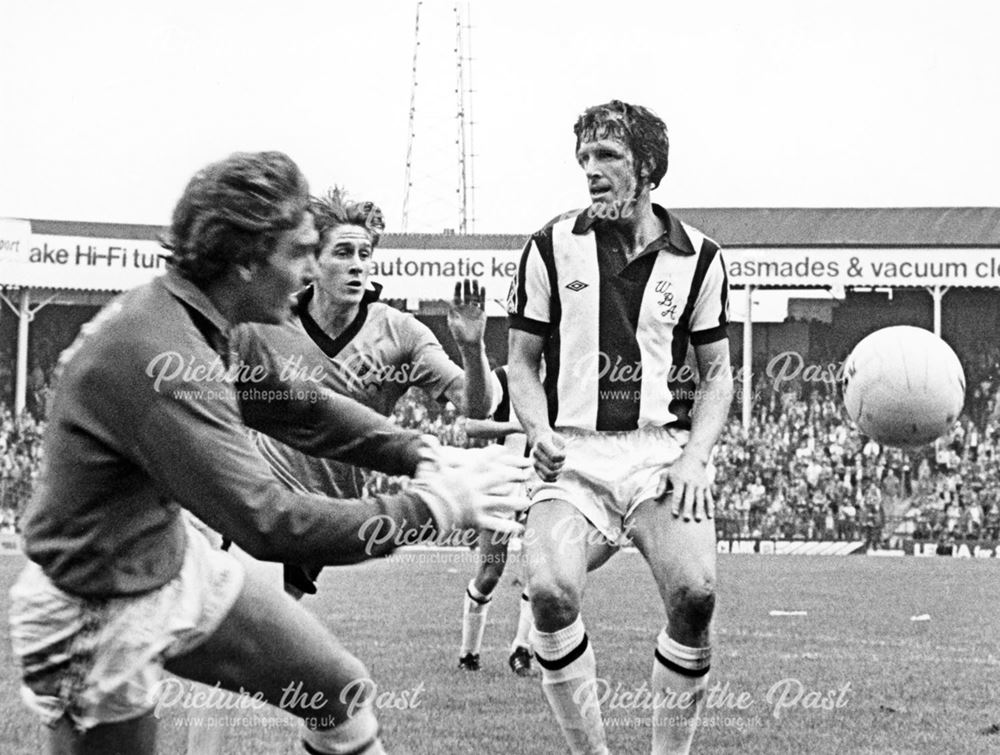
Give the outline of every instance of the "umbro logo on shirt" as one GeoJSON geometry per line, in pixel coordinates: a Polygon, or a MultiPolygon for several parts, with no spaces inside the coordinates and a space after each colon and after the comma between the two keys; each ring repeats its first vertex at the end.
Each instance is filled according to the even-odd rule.
{"type": "Polygon", "coordinates": [[[588,284],[578,280],[574,280],[566,285],[565,287],[570,290],[576,292],[586,288],[588,284]]]}

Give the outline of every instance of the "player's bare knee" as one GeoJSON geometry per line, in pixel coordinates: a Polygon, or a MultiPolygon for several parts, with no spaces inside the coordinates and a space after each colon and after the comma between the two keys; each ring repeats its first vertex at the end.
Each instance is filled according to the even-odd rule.
{"type": "Polygon", "coordinates": [[[553,579],[535,581],[530,584],[531,601],[537,627],[542,631],[551,631],[566,626],[574,620],[580,611],[581,594],[578,587],[562,580],[553,579]]]}
{"type": "Polygon", "coordinates": [[[491,563],[482,565],[475,581],[476,590],[485,595],[489,595],[495,589],[501,578],[504,570],[503,564],[491,563]]]}
{"type": "Polygon", "coordinates": [[[705,574],[699,578],[677,586],[670,591],[667,605],[668,619],[671,625],[683,625],[695,632],[699,632],[707,628],[712,618],[716,596],[714,575],[705,574]]]}

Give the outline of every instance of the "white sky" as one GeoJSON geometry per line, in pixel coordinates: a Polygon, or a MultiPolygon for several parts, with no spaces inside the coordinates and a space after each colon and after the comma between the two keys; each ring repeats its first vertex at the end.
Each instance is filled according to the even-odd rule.
{"type": "MultiPolygon", "coordinates": [[[[573,159],[572,122],[583,108],[615,97],[648,105],[666,119],[671,135],[671,169],[654,198],[670,207],[1000,205],[1000,2],[964,0],[790,0],[671,2],[509,0],[471,5],[475,135],[476,232],[528,233],[562,211],[587,204],[585,183],[573,159]]],[[[3,0],[0,75],[0,216],[165,224],[188,177],[202,165],[236,150],[282,149],[301,165],[317,193],[335,182],[383,206],[391,232],[400,230],[414,35],[414,1],[176,0],[154,4],[104,1],[3,0]]],[[[430,0],[422,5],[414,180],[409,231],[434,231],[454,225],[455,68],[453,3],[430,0]]]]}

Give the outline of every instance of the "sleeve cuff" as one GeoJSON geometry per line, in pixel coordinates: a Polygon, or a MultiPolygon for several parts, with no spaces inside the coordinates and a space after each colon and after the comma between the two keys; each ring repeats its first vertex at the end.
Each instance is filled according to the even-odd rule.
{"type": "Polygon", "coordinates": [[[536,335],[542,336],[547,335],[550,329],[550,323],[539,321],[519,315],[509,315],[508,318],[510,328],[527,332],[536,335]]]}
{"type": "Polygon", "coordinates": [[[697,346],[705,345],[719,341],[728,337],[728,330],[726,325],[721,325],[711,329],[696,332],[692,332],[690,337],[692,345],[697,346]]]}

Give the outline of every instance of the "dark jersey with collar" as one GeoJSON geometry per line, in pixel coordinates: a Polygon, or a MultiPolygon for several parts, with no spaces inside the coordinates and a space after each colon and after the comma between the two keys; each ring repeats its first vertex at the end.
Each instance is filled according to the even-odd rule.
{"type": "MultiPolygon", "coordinates": [[[[398,399],[412,387],[424,388],[434,399],[441,399],[449,387],[463,376],[463,369],[452,362],[430,329],[413,316],[378,301],[380,289],[377,285],[366,293],[355,319],[337,339],[328,336],[309,314],[308,305],[314,292],[310,287],[300,294],[296,314],[281,325],[250,324],[239,327],[252,335],[248,340],[236,339],[238,352],[244,342],[254,349],[262,349],[286,370],[315,385],[353,399],[385,416],[392,414],[398,399]]],[[[356,467],[306,455],[271,437],[262,435],[257,438],[258,447],[280,480],[293,489],[347,497],[359,497],[363,486],[363,475],[356,467]]]]}
{"type": "Polygon", "coordinates": [[[258,558],[269,560],[307,559],[318,564],[351,563],[390,551],[372,553],[358,533],[375,516],[423,523],[431,517],[426,505],[412,494],[364,501],[343,501],[291,491],[277,480],[254,445],[247,427],[273,435],[303,451],[334,457],[394,474],[413,474],[424,446],[415,434],[402,432],[375,413],[347,399],[280,372],[280,367],[247,338],[240,361],[230,352],[230,325],[199,288],[172,271],[120,296],[103,309],[62,356],[45,436],[43,469],[36,491],[21,520],[26,552],[59,588],[76,595],[105,598],[144,593],[166,584],[180,571],[186,547],[186,530],[181,517],[182,506],[258,558]]]}
{"type": "Polygon", "coordinates": [[[625,254],[630,241],[612,224],[589,218],[587,211],[563,215],[532,236],[524,248],[508,299],[509,327],[544,336],[545,384],[551,426],[603,431],[622,431],[647,426],[690,426],[689,412],[693,399],[695,371],[688,348],[727,338],[728,311],[726,270],[717,244],[655,204],[652,208],[667,230],[629,263],[625,254]]]}

